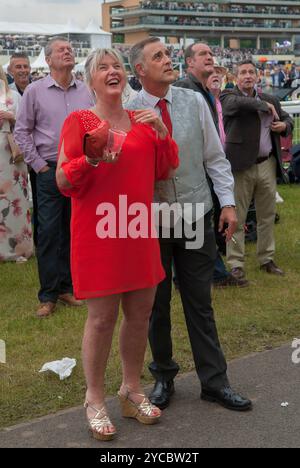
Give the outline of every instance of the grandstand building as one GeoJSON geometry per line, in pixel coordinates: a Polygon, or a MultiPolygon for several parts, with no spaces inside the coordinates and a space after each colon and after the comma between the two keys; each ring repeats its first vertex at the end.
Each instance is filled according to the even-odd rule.
{"type": "Polygon", "coordinates": [[[112,41],[131,44],[150,36],[156,36],[165,38],[166,42],[186,44],[195,40],[204,40],[213,45],[225,48],[244,49],[242,48],[270,51],[278,47],[288,47],[292,49],[295,42],[295,37],[300,34],[300,1],[270,0],[217,0],[213,2],[205,0],[200,1],[194,0],[186,1],[182,0],[172,1],[146,0],[104,0],[102,7],[102,16],[104,29],[113,33],[112,41]]]}

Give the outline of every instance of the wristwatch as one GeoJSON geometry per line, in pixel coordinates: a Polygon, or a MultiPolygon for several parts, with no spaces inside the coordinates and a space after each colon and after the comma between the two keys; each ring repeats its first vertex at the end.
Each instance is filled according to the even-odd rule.
{"type": "Polygon", "coordinates": [[[234,208],[235,210],[236,206],[237,205],[226,205],[222,207],[222,209],[227,208],[234,208]]]}

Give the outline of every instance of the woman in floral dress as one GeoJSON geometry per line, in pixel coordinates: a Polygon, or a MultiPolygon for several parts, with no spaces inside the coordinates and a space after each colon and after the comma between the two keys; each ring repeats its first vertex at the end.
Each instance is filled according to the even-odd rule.
{"type": "Polygon", "coordinates": [[[4,71],[0,65],[0,262],[5,261],[24,261],[30,257],[33,253],[33,248],[31,218],[29,207],[28,190],[28,176],[27,167],[24,162],[14,164],[8,143],[7,134],[14,124],[18,104],[20,97],[17,93],[9,89],[4,71]]]}

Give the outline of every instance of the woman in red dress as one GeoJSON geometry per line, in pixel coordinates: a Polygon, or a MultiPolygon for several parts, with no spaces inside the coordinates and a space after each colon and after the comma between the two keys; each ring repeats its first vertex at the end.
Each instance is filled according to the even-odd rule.
{"type": "Polygon", "coordinates": [[[147,340],[149,319],[151,314],[157,284],[164,279],[165,274],[161,264],[158,240],[153,235],[151,204],[153,200],[155,180],[169,178],[172,170],[178,166],[178,150],[165,125],[152,110],[132,112],[125,111],[122,106],[122,93],[126,84],[126,71],[119,55],[111,49],[100,49],[91,53],[86,62],[87,82],[96,95],[96,106],[90,110],[74,112],[66,119],[62,132],[56,182],[63,193],[72,197],[71,248],[71,262],[74,291],[77,298],[87,299],[88,315],[83,338],[83,363],[87,385],[85,405],[90,428],[95,438],[105,440],[112,439],[117,431],[108,416],[104,403],[104,376],[120,305],[122,302],[123,316],[119,337],[123,376],[122,384],[119,393],[123,416],[132,417],[145,424],[152,424],[158,421],[161,414],[159,409],[151,404],[141,388],[140,380],[147,340]],[[96,158],[85,155],[83,149],[84,136],[88,132],[102,126],[106,121],[110,127],[127,133],[120,154],[112,154],[105,149],[96,158]]]}

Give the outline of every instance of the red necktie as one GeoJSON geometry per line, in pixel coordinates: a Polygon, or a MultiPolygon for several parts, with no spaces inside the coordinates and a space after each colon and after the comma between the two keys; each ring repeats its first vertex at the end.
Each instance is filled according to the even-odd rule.
{"type": "Polygon", "coordinates": [[[172,123],[169,112],[167,107],[167,103],[165,99],[161,99],[158,103],[157,105],[160,109],[161,111],[161,115],[163,123],[165,124],[169,132],[170,136],[172,136],[172,123]]]}

